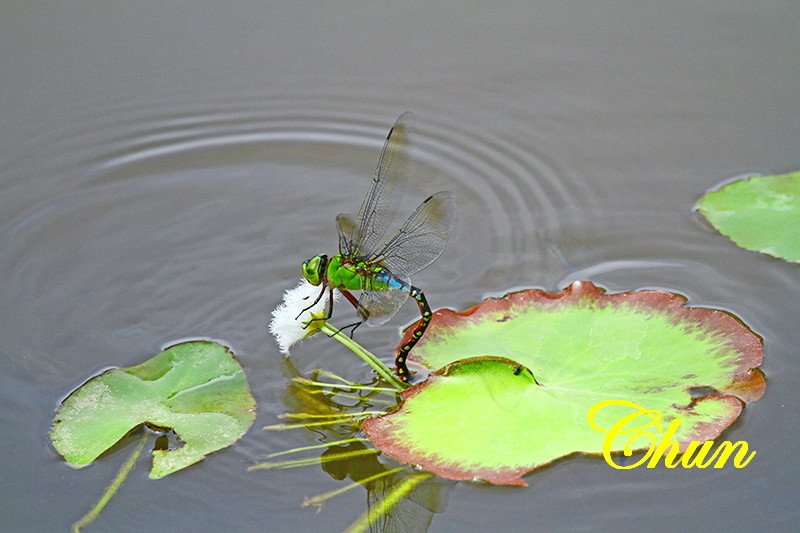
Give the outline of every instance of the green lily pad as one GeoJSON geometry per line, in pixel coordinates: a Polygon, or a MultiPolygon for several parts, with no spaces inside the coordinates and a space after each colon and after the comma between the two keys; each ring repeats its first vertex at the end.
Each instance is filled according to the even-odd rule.
{"type": "Polygon", "coordinates": [[[717,231],[733,240],[738,246],[749,250],[763,253],[792,262],[800,262],[800,171],[781,175],[755,177],[730,183],[701,197],[695,206],[717,231]]]}
{"type": "Polygon", "coordinates": [[[58,409],[50,434],[55,449],[73,466],[81,467],[89,464],[133,429],[144,424],[173,429],[183,442],[183,446],[175,450],[154,450],[150,478],[160,478],[202,460],[208,454],[231,445],[245,433],[255,419],[255,402],[250,392],[244,372],[230,351],[224,346],[209,341],[195,341],[175,345],[137,366],[112,370],[91,379],[70,395],[58,409]]]}
{"type": "MultiPolygon", "coordinates": [[[[430,368],[442,368],[402,393],[402,406],[394,413],[365,420],[364,430],[378,449],[401,461],[420,466],[440,476],[458,480],[480,479],[497,484],[525,484],[519,476],[571,453],[601,454],[605,434],[590,426],[587,416],[591,408],[603,400],[623,400],[662,412],[664,422],[680,418],[681,425],[675,437],[679,442],[713,440],[740,415],[745,401],[756,401],[766,389],[763,374],[757,369],[762,359],[762,340],[732,315],[717,310],[686,307],[684,297],[666,292],[648,291],[608,294],[585,280],[557,294],[532,289],[485,301],[466,311],[437,310],[425,335],[415,347],[411,359],[430,368]]],[[[597,412],[596,425],[607,428],[631,411],[617,405],[597,412]]],[[[612,450],[647,449],[646,442],[627,443],[616,438],[612,450]]]]}

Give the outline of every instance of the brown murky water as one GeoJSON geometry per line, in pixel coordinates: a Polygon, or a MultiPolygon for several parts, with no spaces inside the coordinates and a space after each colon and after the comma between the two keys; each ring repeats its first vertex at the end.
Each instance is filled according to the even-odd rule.
{"type": "MultiPolygon", "coordinates": [[[[800,519],[796,496],[800,465],[792,444],[800,429],[798,304],[800,267],[740,250],[708,228],[691,210],[697,197],[720,181],[746,172],[776,173],[800,168],[800,3],[705,2],[646,6],[641,3],[520,3],[478,8],[464,5],[380,5],[79,4],[7,2],[0,5],[0,134],[0,444],[0,514],[4,531],[63,531],[92,504],[130,450],[123,447],[81,472],[65,467],[48,443],[47,429],[60,400],[88,376],[108,367],[133,365],[178,339],[213,337],[231,345],[244,365],[260,409],[255,426],[237,445],[165,480],[149,481],[144,459],[94,526],[106,532],[170,526],[191,531],[339,531],[352,522],[375,496],[358,489],[341,496],[318,513],[298,507],[304,498],[344,484],[319,468],[246,473],[264,453],[318,442],[319,435],[307,432],[267,433],[259,429],[293,404],[287,385],[291,365],[303,372],[320,365],[356,380],[369,380],[369,371],[333,343],[312,338],[286,362],[265,330],[268,316],[308,255],[336,250],[335,214],[354,211],[365,191],[388,127],[403,110],[414,110],[426,150],[418,155],[428,173],[410,180],[413,200],[446,187],[459,197],[459,223],[443,257],[415,279],[435,306],[463,308],[489,295],[523,287],[559,289],[575,279],[589,279],[613,291],[661,287],[687,295],[691,304],[730,309],[765,338],[768,391],[725,435],[731,440],[747,440],[759,455],[746,469],[613,471],[598,458],[569,458],[527,478],[531,486],[522,490],[463,484],[443,486],[404,505],[386,529],[443,531],[668,530],[795,530],[800,519]]],[[[399,326],[415,317],[410,304],[389,325],[357,333],[374,353],[389,355],[399,326]]]]}

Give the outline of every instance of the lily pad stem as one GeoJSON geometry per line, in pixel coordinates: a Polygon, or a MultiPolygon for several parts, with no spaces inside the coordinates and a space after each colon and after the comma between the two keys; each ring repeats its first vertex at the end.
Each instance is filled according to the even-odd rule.
{"type": "Polygon", "coordinates": [[[142,434],[136,447],[132,453],[121,467],[113,480],[109,485],[100,498],[90,511],[73,524],[72,529],[72,533],[79,533],[82,528],[92,523],[97,517],[109,501],[116,493],[134,466],[149,436],[149,431],[142,430],[142,434]]]}
{"type": "Polygon", "coordinates": [[[359,357],[370,366],[385,380],[398,390],[401,391],[405,389],[407,385],[401,382],[381,360],[346,335],[325,321],[320,325],[320,331],[337,340],[359,357]]]}

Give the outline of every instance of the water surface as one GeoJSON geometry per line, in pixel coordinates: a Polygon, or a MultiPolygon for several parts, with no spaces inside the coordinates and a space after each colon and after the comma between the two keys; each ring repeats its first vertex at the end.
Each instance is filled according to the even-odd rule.
{"type": "MultiPolygon", "coordinates": [[[[800,520],[795,498],[800,467],[791,444],[800,429],[797,352],[798,266],[737,249],[690,210],[698,196],[724,179],[751,172],[776,173],[798,169],[800,138],[800,5],[785,2],[676,4],[601,3],[569,5],[543,2],[498,5],[489,10],[461,5],[343,6],[282,5],[121,5],[5,2],[0,9],[3,83],[0,93],[0,443],[0,515],[6,530],[64,530],[89,507],[130,451],[122,446],[88,469],[71,471],[48,445],[47,430],[59,401],[89,376],[110,367],[134,365],[176,340],[199,337],[219,338],[239,354],[259,405],[258,421],[237,445],[162,481],[149,481],[144,459],[97,522],[97,530],[132,531],[162,523],[192,531],[339,531],[356,519],[374,497],[359,489],[340,496],[319,513],[298,507],[305,497],[344,485],[323,468],[246,473],[267,452],[319,442],[318,433],[260,431],[298,401],[287,389],[290,373],[322,366],[355,380],[368,381],[371,373],[333,343],[311,338],[285,360],[266,331],[269,313],[298,278],[300,261],[313,254],[336,252],[335,214],[355,211],[366,189],[388,127],[406,109],[416,113],[423,150],[417,154],[424,175],[409,176],[409,203],[446,188],[458,196],[460,221],[442,258],[415,278],[433,306],[468,307],[484,297],[527,286],[556,290],[586,278],[613,291],[658,287],[685,294],[691,304],[732,310],[765,339],[767,391],[724,436],[749,442],[759,455],[745,470],[671,471],[664,469],[615,472],[598,458],[569,458],[528,477],[527,490],[436,483],[399,513],[419,530],[429,520],[430,531],[543,530],[794,530],[800,520]]],[[[357,332],[366,347],[388,358],[400,327],[415,317],[410,303],[387,325],[357,332]]]]}

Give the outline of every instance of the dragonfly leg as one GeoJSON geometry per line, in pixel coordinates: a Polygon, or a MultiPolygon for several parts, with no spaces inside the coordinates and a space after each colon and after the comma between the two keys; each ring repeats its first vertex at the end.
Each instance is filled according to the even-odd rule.
{"type": "Polygon", "coordinates": [[[310,324],[312,322],[318,321],[320,320],[325,321],[329,320],[332,315],[333,311],[333,287],[326,287],[324,285],[322,290],[313,304],[302,311],[296,318],[297,320],[302,313],[306,311],[315,305],[319,301],[327,289],[328,291],[328,299],[326,305],[326,317],[312,317],[308,322],[303,325],[302,329],[306,329],[310,324]]]}
{"type": "MultiPolygon", "coordinates": [[[[322,288],[314,301],[308,306],[302,310],[300,312],[295,318],[296,321],[300,316],[307,311],[312,308],[320,301],[322,297],[325,293],[327,287],[323,284],[322,288]]],[[[330,313],[327,317],[330,318],[330,313]]],[[[332,299],[329,299],[329,303],[330,301],[332,299]]]]}
{"type": "Polygon", "coordinates": [[[408,382],[409,378],[409,371],[406,365],[407,356],[410,351],[421,338],[431,321],[432,313],[423,292],[419,289],[412,286],[409,292],[410,296],[415,300],[419,308],[422,317],[415,327],[408,342],[401,346],[395,360],[396,372],[401,381],[408,382]]]}
{"type": "Polygon", "coordinates": [[[326,320],[330,319],[333,313],[333,302],[334,300],[333,287],[329,285],[328,290],[328,298],[327,305],[326,320]]]}
{"type": "Polygon", "coordinates": [[[340,293],[353,305],[359,314],[362,319],[362,322],[367,320],[369,316],[369,311],[361,305],[357,298],[349,291],[344,289],[340,289],[340,293]]]}
{"type": "Polygon", "coordinates": [[[354,332],[362,323],[363,325],[363,321],[359,321],[345,326],[339,329],[337,332],[338,333],[348,329],[351,328],[349,336],[352,340],[354,332]]]}
{"type": "Polygon", "coordinates": [[[355,307],[361,320],[355,323],[343,327],[338,331],[342,331],[351,328],[350,337],[352,339],[355,330],[369,318],[369,311],[361,305],[357,298],[350,292],[348,290],[340,289],[341,294],[355,307]]]}

